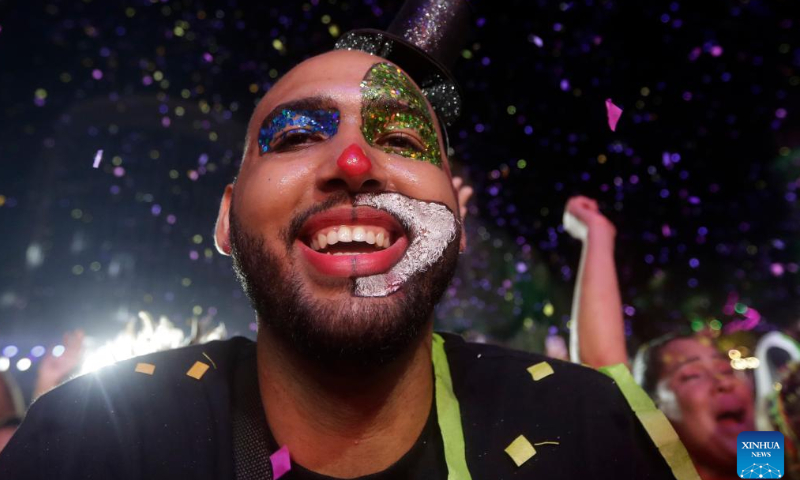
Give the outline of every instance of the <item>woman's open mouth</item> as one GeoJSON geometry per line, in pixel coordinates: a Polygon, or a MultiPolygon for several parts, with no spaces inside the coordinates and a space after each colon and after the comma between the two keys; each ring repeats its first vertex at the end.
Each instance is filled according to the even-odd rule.
{"type": "Polygon", "coordinates": [[[321,274],[338,277],[356,277],[374,275],[386,272],[400,260],[409,243],[408,236],[397,220],[387,213],[373,208],[363,207],[347,207],[332,209],[313,216],[305,223],[296,241],[306,260],[321,274]]]}

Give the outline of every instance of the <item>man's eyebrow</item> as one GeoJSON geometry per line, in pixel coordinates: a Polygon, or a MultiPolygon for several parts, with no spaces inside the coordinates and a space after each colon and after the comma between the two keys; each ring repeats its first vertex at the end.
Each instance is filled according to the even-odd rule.
{"type": "Polygon", "coordinates": [[[399,112],[410,114],[426,120],[430,119],[428,112],[413,105],[410,105],[397,99],[384,97],[383,96],[375,99],[370,99],[367,103],[370,109],[376,108],[384,111],[399,112]]]}
{"type": "Polygon", "coordinates": [[[310,111],[319,110],[338,110],[337,104],[333,98],[325,96],[316,96],[312,97],[307,97],[294,100],[283,103],[275,107],[264,119],[260,124],[267,125],[276,117],[280,115],[282,111],[287,110],[299,111],[304,110],[310,111]]]}

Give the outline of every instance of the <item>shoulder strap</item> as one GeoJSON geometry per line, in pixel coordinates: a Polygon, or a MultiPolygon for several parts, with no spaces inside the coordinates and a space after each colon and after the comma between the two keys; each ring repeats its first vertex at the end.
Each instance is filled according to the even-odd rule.
{"type": "Polygon", "coordinates": [[[648,395],[635,382],[627,367],[623,364],[600,367],[599,371],[612,378],[616,383],[628,403],[678,480],[700,480],[686,449],[679,439],[676,432],[665,416],[655,405],[648,395]]]}
{"type": "Polygon", "coordinates": [[[438,421],[441,433],[448,472],[448,480],[472,480],[466,463],[465,442],[461,420],[461,416],[459,403],[454,393],[448,362],[444,347],[445,340],[439,334],[433,333],[433,339],[432,356],[435,380],[435,397],[438,421]]]}

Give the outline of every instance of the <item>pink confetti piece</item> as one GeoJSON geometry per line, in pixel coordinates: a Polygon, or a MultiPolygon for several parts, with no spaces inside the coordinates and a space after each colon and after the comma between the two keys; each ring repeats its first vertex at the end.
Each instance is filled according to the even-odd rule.
{"type": "Polygon", "coordinates": [[[291,464],[288,446],[284,445],[277,451],[270,456],[270,460],[273,472],[273,478],[276,480],[280,478],[289,471],[291,470],[291,464]]]}
{"type": "Polygon", "coordinates": [[[99,168],[100,163],[102,160],[103,155],[103,151],[104,150],[100,149],[96,152],[95,158],[94,156],[93,168],[99,168]]]}
{"type": "Polygon", "coordinates": [[[610,98],[605,101],[607,113],[609,127],[611,131],[615,131],[618,122],[623,110],[614,104],[610,98]]]}

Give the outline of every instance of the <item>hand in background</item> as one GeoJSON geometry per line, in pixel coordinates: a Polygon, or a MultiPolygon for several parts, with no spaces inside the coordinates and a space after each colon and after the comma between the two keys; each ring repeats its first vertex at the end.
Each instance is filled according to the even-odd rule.
{"type": "Polygon", "coordinates": [[[33,395],[33,400],[67,380],[77,369],[82,358],[84,333],[82,330],[75,330],[64,334],[63,339],[64,352],[61,356],[57,357],[52,354],[52,350],[43,358],[39,366],[36,383],[33,395]]]}
{"type": "Polygon", "coordinates": [[[596,201],[584,196],[574,196],[569,199],[565,207],[563,222],[565,230],[574,238],[586,242],[589,238],[589,234],[593,237],[601,237],[607,239],[613,239],[616,234],[616,228],[600,211],[596,201]]]}
{"type": "Polygon", "coordinates": [[[473,188],[464,184],[463,178],[457,176],[452,178],[452,183],[454,188],[457,193],[458,201],[460,209],[459,214],[462,222],[462,224],[468,211],[467,203],[474,192],[473,188]]]}

